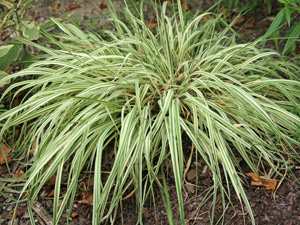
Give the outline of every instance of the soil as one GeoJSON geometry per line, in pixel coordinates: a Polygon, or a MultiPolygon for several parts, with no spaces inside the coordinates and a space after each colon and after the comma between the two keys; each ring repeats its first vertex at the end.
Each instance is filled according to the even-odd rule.
{"type": "MultiPolygon", "coordinates": [[[[183,187],[183,195],[186,224],[204,225],[211,224],[251,224],[249,214],[245,206],[241,204],[230,184],[228,188],[231,194],[232,203],[227,208],[224,213],[221,193],[216,195],[215,215],[212,219],[211,210],[214,204],[211,196],[204,205],[204,197],[207,193],[207,188],[213,185],[211,173],[200,159],[197,163],[197,172],[195,163],[190,166],[183,187]],[[195,173],[198,173],[197,187],[189,185],[196,182],[195,173]]],[[[251,185],[250,179],[246,177],[243,178],[245,190],[255,218],[256,224],[268,224],[285,225],[300,224],[300,163],[296,161],[293,169],[286,174],[286,179],[280,184],[274,194],[262,187],[251,185]]],[[[61,9],[66,10],[73,4],[74,8],[67,13],[73,13],[74,20],[80,21],[82,29],[94,29],[106,25],[103,18],[108,15],[108,10],[104,7],[100,10],[99,5],[103,1],[83,0],[60,0],[61,9]]],[[[273,12],[269,15],[262,9],[246,14],[234,27],[242,37],[243,41],[251,41],[263,34],[268,29],[278,10],[274,1],[273,12]]],[[[82,176],[79,185],[84,188],[84,192],[78,190],[73,207],[73,212],[70,219],[70,225],[83,225],[92,223],[92,206],[88,200],[93,189],[89,179],[82,176]]],[[[18,195],[7,192],[8,196],[0,194],[0,224],[30,224],[29,216],[26,203],[22,203],[18,207],[15,221],[12,223],[12,213],[15,206],[10,197],[18,198],[18,195]]],[[[154,186],[155,200],[155,208],[150,200],[143,206],[143,224],[169,224],[160,190],[157,186],[154,186]]],[[[63,19],[64,15],[59,9],[55,9],[55,2],[44,0],[40,0],[30,9],[29,14],[39,22],[43,22],[51,16],[63,19]]],[[[122,210],[118,211],[115,224],[125,224],[129,225],[137,223],[137,212],[136,199],[134,195],[122,202],[122,210]]],[[[39,209],[51,215],[53,199],[52,195],[54,184],[50,182],[40,193],[37,200],[40,204],[39,209]]],[[[175,218],[179,218],[178,205],[174,179],[171,172],[166,176],[172,210],[175,218]]],[[[192,13],[198,10],[205,11],[215,2],[208,0],[187,0],[188,6],[192,13]]],[[[36,224],[47,224],[45,217],[33,210],[36,224]]],[[[5,165],[0,165],[0,177],[9,177],[9,173],[5,165]]],[[[14,161],[8,163],[12,171],[18,171],[18,163],[14,161]]],[[[240,164],[244,172],[250,172],[245,163],[241,160],[240,164]]],[[[115,0],[116,8],[122,10],[121,0],[115,0]]],[[[67,214],[63,214],[59,224],[65,224],[67,214]]],[[[149,22],[154,18],[150,10],[147,14],[149,22]]],[[[273,42],[269,41],[266,47],[276,48],[273,42]]],[[[233,19],[234,15],[227,17],[229,21],[233,19]]],[[[296,151],[300,153],[300,147],[295,147],[296,151]]],[[[0,182],[1,187],[8,184],[0,182]]],[[[190,148],[186,142],[186,149],[190,148]]],[[[226,182],[223,186],[227,189],[226,182]]],[[[6,42],[9,38],[1,41],[6,42]]]]}

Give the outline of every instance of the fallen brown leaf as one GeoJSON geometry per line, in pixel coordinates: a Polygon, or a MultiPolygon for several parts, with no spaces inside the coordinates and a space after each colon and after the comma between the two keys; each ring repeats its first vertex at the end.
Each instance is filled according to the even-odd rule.
{"type": "MultiPolygon", "coordinates": [[[[25,211],[25,209],[17,209],[15,214],[15,218],[21,217],[25,211]]],[[[8,218],[8,219],[12,220],[14,213],[11,213],[8,218]]]]}
{"type": "Polygon", "coordinates": [[[14,135],[17,136],[19,135],[20,131],[19,129],[15,129],[14,135]]]}
{"type": "Polygon", "coordinates": [[[135,187],[135,189],[128,194],[128,195],[121,199],[122,201],[129,198],[135,193],[136,189],[135,187]]]}
{"type": "Polygon", "coordinates": [[[247,28],[255,28],[256,27],[255,22],[253,18],[252,18],[248,21],[247,22],[244,27],[247,28]]]}
{"type": "Polygon", "coordinates": [[[0,151],[0,164],[4,164],[5,162],[5,158],[7,162],[7,163],[11,162],[11,158],[7,155],[10,153],[11,149],[9,149],[3,142],[2,144],[2,149],[0,151]],[[3,154],[4,151],[4,156],[3,154]]]}
{"type": "Polygon", "coordinates": [[[48,197],[53,197],[55,192],[54,188],[47,196],[48,197]]]}
{"type": "Polygon", "coordinates": [[[35,12],[34,17],[33,15],[33,20],[37,20],[39,17],[39,12],[35,12]]]}
{"type": "Polygon", "coordinates": [[[277,183],[276,179],[265,179],[254,173],[247,173],[246,175],[252,179],[251,184],[251,185],[258,186],[266,186],[264,187],[268,190],[271,190],[272,192],[275,191],[275,190],[277,183]]]}
{"type": "Polygon", "coordinates": [[[14,172],[12,176],[14,177],[12,178],[17,178],[21,177],[24,173],[25,172],[21,169],[19,171],[18,169],[15,173],[14,172]]]}
{"type": "Polygon", "coordinates": [[[206,15],[204,16],[203,16],[201,20],[204,22],[206,22],[212,18],[211,15],[206,15]]]}
{"type": "MultiPolygon", "coordinates": [[[[246,20],[244,16],[240,16],[237,20],[235,24],[235,25],[239,25],[245,21],[246,20]]],[[[235,15],[232,20],[235,20],[237,16],[235,15]]]]}
{"type": "Polygon", "coordinates": [[[18,107],[20,103],[18,99],[16,98],[13,102],[13,108],[17,107],[17,105],[18,107]]]}
{"type": "Polygon", "coordinates": [[[52,12],[56,11],[58,9],[59,3],[57,1],[52,8],[52,10],[51,8],[52,12]]]}
{"type": "Polygon", "coordinates": [[[217,11],[224,14],[228,13],[227,12],[227,8],[221,8],[217,11]]]}
{"type": "Polygon", "coordinates": [[[51,178],[51,179],[45,184],[49,186],[53,186],[56,182],[56,175],[54,174],[51,178]]]}
{"type": "Polygon", "coordinates": [[[103,2],[99,4],[99,8],[102,9],[107,8],[107,5],[105,1],[103,1],[103,2]]]}
{"type": "Polygon", "coordinates": [[[11,74],[13,70],[13,67],[9,67],[5,72],[8,74],[11,74]]]}
{"type": "Polygon", "coordinates": [[[265,221],[270,221],[270,219],[265,213],[265,219],[264,217],[265,221]]]}
{"type": "Polygon", "coordinates": [[[186,3],[184,2],[183,1],[182,8],[184,11],[188,11],[189,9],[189,5],[188,4],[184,4],[186,3]]]}
{"type": "Polygon", "coordinates": [[[82,200],[78,201],[78,203],[85,204],[93,205],[93,193],[86,193],[88,194],[82,193],[81,196],[82,196],[82,200]]]}
{"type": "Polygon", "coordinates": [[[81,7],[77,4],[70,4],[66,9],[66,11],[70,11],[77,8],[79,8],[81,7]]]}
{"type": "Polygon", "coordinates": [[[158,24],[159,23],[145,23],[146,26],[151,29],[156,27],[158,24]]]}
{"type": "Polygon", "coordinates": [[[77,214],[79,213],[74,212],[72,212],[71,217],[73,218],[79,215],[77,214]]]}

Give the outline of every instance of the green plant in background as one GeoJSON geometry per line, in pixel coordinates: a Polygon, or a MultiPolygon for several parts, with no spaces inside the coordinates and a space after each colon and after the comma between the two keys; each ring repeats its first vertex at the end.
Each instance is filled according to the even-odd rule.
{"type": "MultiPolygon", "coordinates": [[[[299,36],[300,38],[300,21],[291,26],[293,20],[299,17],[300,13],[300,5],[299,0],[279,0],[277,1],[283,5],[280,10],[277,14],[269,28],[263,37],[263,41],[270,37],[273,39],[277,47],[279,43],[286,41],[282,53],[285,54],[289,54],[293,52],[296,48],[296,44],[300,41],[299,36]],[[282,39],[280,34],[280,30],[286,23],[290,27],[282,39]]],[[[239,12],[252,11],[256,9],[263,4],[265,4],[270,15],[272,8],[272,0],[263,0],[265,1],[257,0],[251,1],[251,3],[244,4],[241,0],[220,0],[220,4],[222,2],[227,9],[227,13],[231,13],[233,8],[238,8],[239,12]]]]}
{"type": "Polygon", "coordinates": [[[265,4],[269,13],[271,12],[272,6],[272,0],[258,0],[246,1],[246,3],[240,0],[221,0],[218,2],[222,2],[226,8],[228,13],[230,13],[233,9],[238,8],[239,11],[242,12],[250,10],[254,10],[259,6],[262,4],[265,4]]]}
{"type": "MultiPolygon", "coordinates": [[[[3,30],[9,28],[14,30],[16,37],[22,37],[32,41],[40,39],[40,33],[54,26],[54,22],[47,20],[43,23],[39,24],[28,16],[26,13],[32,6],[38,0],[14,0],[10,1],[4,0],[0,0],[0,5],[7,8],[7,13],[1,15],[0,20],[0,29],[3,30]]],[[[19,43],[12,39],[11,41],[0,46],[0,78],[9,74],[5,73],[5,72],[12,63],[16,61],[21,60],[25,62],[26,66],[28,66],[30,61],[34,58],[30,51],[27,51],[24,45],[19,43]]],[[[64,21],[66,19],[60,19],[60,21],[64,21]]]]}
{"type": "Polygon", "coordinates": [[[286,43],[282,52],[284,54],[289,54],[295,50],[296,48],[296,43],[300,41],[300,21],[299,21],[294,25],[291,28],[291,23],[294,17],[292,14],[295,12],[296,16],[300,16],[300,4],[298,0],[279,0],[277,1],[284,5],[283,6],[276,16],[271,25],[264,36],[264,40],[265,39],[271,36],[274,38],[276,45],[278,45],[278,41],[276,40],[280,39],[280,35],[279,31],[281,27],[285,24],[288,24],[289,28],[288,32],[284,35],[285,38],[281,40],[281,42],[286,40],[286,43]]]}
{"type": "MultiPolygon", "coordinates": [[[[65,34],[53,34],[50,42],[59,49],[46,47],[22,38],[16,39],[22,44],[31,45],[44,51],[43,60],[36,61],[27,68],[9,76],[13,78],[39,75],[38,79],[21,81],[8,87],[4,95],[15,89],[15,95],[24,90],[35,93],[20,105],[0,115],[0,121],[4,123],[0,138],[12,127],[19,126],[22,131],[12,154],[25,155],[28,169],[25,174],[14,182],[26,181],[20,194],[27,201],[29,214],[34,223],[31,207],[45,183],[56,173],[55,191],[53,203],[53,223],[57,224],[62,214],[66,212],[68,222],[82,169],[94,170],[93,225],[108,220],[113,223],[125,193],[134,189],[139,211],[138,222],[142,223],[143,206],[153,193],[153,184],[157,183],[161,189],[170,224],[177,224],[173,217],[164,176],[162,183],[158,178],[158,172],[165,173],[165,161],[172,165],[176,187],[181,224],[185,223],[182,193],[185,150],[182,145],[182,133],[186,135],[195,147],[197,155],[201,157],[213,173],[214,184],[209,193],[215,204],[217,193],[221,192],[225,211],[231,195],[224,186],[223,181],[233,186],[235,193],[248,209],[253,223],[254,219],[238,171],[243,172],[235,157],[242,157],[253,172],[258,173],[261,163],[273,169],[269,175],[282,177],[286,156],[299,160],[299,156],[294,152],[290,144],[298,144],[298,129],[300,118],[290,111],[300,108],[300,92],[299,69],[295,64],[278,59],[278,52],[256,48],[258,42],[237,44],[230,25],[217,15],[205,22],[201,21],[206,13],[185,21],[181,7],[170,17],[166,16],[167,2],[162,5],[161,14],[157,16],[158,25],[154,34],[146,25],[144,21],[134,16],[128,9],[124,11],[130,23],[124,25],[115,12],[112,2],[108,0],[107,4],[110,10],[115,30],[104,31],[111,41],[107,41],[97,35],[83,32],[72,24],[64,24],[52,19],[65,34]],[[100,172],[106,169],[104,156],[112,153],[114,161],[107,177],[100,172]],[[32,165],[28,162],[30,149],[34,142],[36,147],[32,165]],[[67,172],[67,182],[62,184],[62,178],[67,172]],[[216,26],[224,26],[223,31],[217,32],[216,26]],[[67,191],[62,197],[60,190],[65,187],[67,191]]],[[[1,187],[1,193],[15,186],[1,187]]],[[[7,76],[0,83],[8,82],[7,76]]],[[[214,206],[212,212],[212,222],[214,217],[214,206]]]]}
{"type": "MultiPolygon", "coordinates": [[[[0,5],[6,7],[8,11],[6,15],[2,15],[0,22],[0,29],[5,29],[9,27],[14,28],[15,32],[19,32],[22,36],[30,40],[37,40],[39,37],[39,31],[40,27],[33,21],[25,20],[26,12],[37,0],[18,0],[20,1],[12,0],[13,1],[0,0],[0,5]]],[[[0,47],[0,62],[1,60],[0,69],[2,75],[6,69],[10,66],[9,65],[17,59],[22,48],[22,45],[19,43],[15,43],[13,39],[11,42],[6,45],[0,47]]]]}

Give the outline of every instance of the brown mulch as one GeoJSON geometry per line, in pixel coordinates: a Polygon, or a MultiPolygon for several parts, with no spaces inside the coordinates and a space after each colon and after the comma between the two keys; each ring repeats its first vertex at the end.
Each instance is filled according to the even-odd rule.
{"type": "MultiPolygon", "coordinates": [[[[219,192],[216,197],[215,215],[212,219],[211,210],[213,206],[213,201],[212,197],[208,198],[204,205],[203,202],[207,193],[207,189],[213,185],[212,174],[205,164],[199,160],[197,164],[197,170],[198,178],[195,177],[196,171],[196,164],[194,163],[190,166],[189,171],[186,176],[186,182],[184,182],[183,191],[184,208],[186,225],[203,225],[210,224],[213,219],[213,224],[222,223],[241,225],[244,224],[251,224],[250,217],[246,207],[240,203],[232,187],[229,187],[232,202],[228,206],[225,212],[223,210],[222,196],[219,192]],[[196,184],[197,179],[197,188],[190,185],[188,183],[196,184]]],[[[300,224],[300,162],[296,162],[292,171],[288,172],[284,181],[279,186],[274,195],[268,191],[264,187],[252,186],[248,177],[243,178],[245,191],[253,212],[255,218],[256,224],[274,224],[285,225],[300,224]]],[[[92,206],[90,202],[93,189],[92,185],[88,188],[88,184],[92,184],[91,180],[82,176],[79,184],[81,187],[85,186],[86,194],[78,190],[75,199],[70,220],[70,225],[86,225],[91,224],[92,218],[92,206]]],[[[155,209],[150,196],[143,207],[143,224],[149,225],[156,224],[169,224],[166,211],[161,193],[157,185],[154,185],[155,201],[155,209]]],[[[115,224],[132,224],[136,224],[138,215],[135,194],[131,197],[122,201],[122,210],[118,210],[117,216],[115,224]]],[[[53,191],[54,183],[50,180],[41,192],[37,200],[48,214],[52,213],[53,196],[50,195],[53,191]]],[[[170,169],[166,178],[172,211],[175,219],[177,218],[180,225],[179,218],[177,197],[174,178],[170,169]]],[[[7,197],[0,194],[0,221],[6,219],[3,224],[11,224],[12,214],[15,204],[7,197]]],[[[29,217],[26,206],[26,202],[19,205],[16,216],[18,224],[30,224],[29,217]]],[[[36,224],[45,224],[44,217],[35,214],[36,224]]],[[[1,165],[0,170],[1,177],[8,176],[8,172],[5,166],[1,165]]],[[[65,224],[66,220],[65,212],[62,216],[60,224],[65,224]]],[[[242,160],[240,164],[242,168],[246,168],[244,172],[249,172],[245,164],[242,160]]],[[[9,193],[9,196],[17,199],[18,195],[9,193]]],[[[226,182],[222,181],[225,188],[227,190],[226,182]]],[[[297,147],[295,151],[300,152],[300,147],[297,147]]],[[[65,192],[64,187],[61,192],[65,192]]]]}

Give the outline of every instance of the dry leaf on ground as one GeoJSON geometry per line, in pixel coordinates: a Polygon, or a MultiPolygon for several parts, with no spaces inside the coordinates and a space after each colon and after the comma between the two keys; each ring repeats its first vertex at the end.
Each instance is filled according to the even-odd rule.
{"type": "Polygon", "coordinates": [[[52,10],[51,8],[52,12],[56,11],[58,9],[59,3],[57,1],[52,8],[52,10]]]}
{"type": "Polygon", "coordinates": [[[147,27],[153,29],[151,28],[155,28],[158,24],[159,23],[145,23],[145,24],[147,27]]]}
{"type": "Polygon", "coordinates": [[[255,28],[256,27],[255,22],[253,18],[252,18],[248,21],[247,22],[245,25],[245,28],[255,28]]]}
{"type": "Polygon", "coordinates": [[[79,215],[78,214],[77,212],[76,212],[72,212],[71,217],[73,218],[79,215]]]}
{"type": "Polygon", "coordinates": [[[107,8],[107,5],[105,1],[103,1],[103,2],[99,4],[99,8],[102,9],[107,8]]]}
{"type": "Polygon", "coordinates": [[[206,22],[212,18],[212,16],[208,14],[206,15],[204,15],[201,20],[204,22],[206,22]]]}
{"type": "Polygon", "coordinates": [[[78,203],[85,204],[93,205],[93,193],[86,193],[88,194],[82,193],[81,196],[82,196],[82,200],[78,201],[78,203]]]}
{"type": "Polygon", "coordinates": [[[7,155],[10,153],[11,149],[9,149],[3,142],[2,145],[2,149],[0,151],[0,164],[4,164],[5,162],[5,158],[7,162],[8,164],[11,160],[11,158],[7,155]],[[4,151],[4,156],[3,154],[4,151]]]}
{"type": "Polygon", "coordinates": [[[256,186],[265,186],[267,190],[271,190],[272,192],[275,191],[275,190],[277,183],[276,179],[265,179],[254,173],[247,173],[246,175],[252,179],[251,184],[251,185],[256,186]]]}
{"type": "Polygon", "coordinates": [[[15,172],[14,172],[12,176],[14,177],[12,178],[19,178],[24,175],[24,171],[21,169],[25,167],[23,166],[22,166],[15,172]]]}
{"type": "MultiPolygon", "coordinates": [[[[24,209],[17,209],[15,214],[15,218],[17,218],[21,217],[24,213],[25,212],[27,211],[24,209]]],[[[8,218],[9,219],[11,220],[13,217],[14,213],[12,212],[8,218]]]]}
{"type": "Polygon", "coordinates": [[[79,8],[81,7],[77,4],[70,4],[66,9],[66,11],[70,11],[77,8],[79,8]]]}

